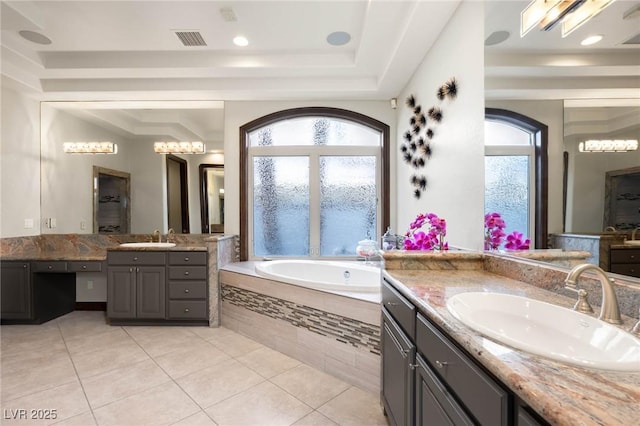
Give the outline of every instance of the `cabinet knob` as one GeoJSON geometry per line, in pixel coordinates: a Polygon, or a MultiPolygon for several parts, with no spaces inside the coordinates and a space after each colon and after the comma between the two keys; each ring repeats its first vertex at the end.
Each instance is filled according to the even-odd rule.
{"type": "Polygon", "coordinates": [[[23,268],[25,268],[26,269],[28,265],[27,264],[23,264],[23,268]]]}
{"type": "Polygon", "coordinates": [[[86,271],[87,267],[86,265],[82,265],[82,269],[85,269],[86,271]]]}
{"type": "Polygon", "coordinates": [[[184,310],[185,313],[188,313],[189,311],[188,307],[187,309],[186,307],[184,310]]]}
{"type": "Polygon", "coordinates": [[[386,305],[391,306],[398,306],[398,303],[392,302],[386,302],[386,305]]]}
{"type": "Polygon", "coordinates": [[[186,270],[184,273],[185,276],[188,276],[189,274],[188,270],[187,272],[186,270]]]}
{"type": "Polygon", "coordinates": [[[185,293],[189,293],[189,289],[185,289],[184,292],[185,293]]]}
{"type": "Polygon", "coordinates": [[[137,261],[138,259],[138,258],[136,255],[133,259],[133,261],[137,261]]]}
{"type": "Polygon", "coordinates": [[[185,257],[184,260],[186,262],[188,262],[190,260],[189,257],[185,257]]]}
{"type": "Polygon", "coordinates": [[[52,265],[48,265],[47,269],[51,270],[53,268],[52,265]]]}
{"type": "Polygon", "coordinates": [[[411,370],[415,370],[416,368],[420,368],[420,365],[418,364],[409,364],[409,367],[411,370]]]}

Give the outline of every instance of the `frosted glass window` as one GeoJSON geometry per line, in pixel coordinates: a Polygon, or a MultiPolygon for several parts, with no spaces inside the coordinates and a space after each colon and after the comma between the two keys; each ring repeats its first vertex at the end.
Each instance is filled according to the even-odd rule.
{"type": "Polygon", "coordinates": [[[376,227],[377,206],[376,187],[376,156],[321,156],[319,162],[320,192],[320,256],[355,255],[356,242],[368,237],[373,239],[377,236],[376,227]]]}
{"type": "Polygon", "coordinates": [[[530,156],[485,156],[485,213],[494,212],[500,213],[506,224],[505,233],[509,234],[513,231],[517,231],[523,234],[524,238],[529,238],[529,209],[530,156]]]}
{"type": "Polygon", "coordinates": [[[486,120],[485,123],[485,145],[516,146],[524,146],[531,145],[532,139],[532,134],[509,123],[486,120]]]}
{"type": "Polygon", "coordinates": [[[253,161],[253,217],[254,255],[259,256],[309,256],[310,218],[309,157],[281,156],[254,156],[253,161]]]}
{"type": "Polygon", "coordinates": [[[379,146],[381,142],[381,135],[378,131],[356,123],[329,117],[298,117],[300,118],[287,119],[276,122],[249,133],[249,146],[306,146],[323,145],[346,146],[379,146]],[[265,132],[269,134],[268,138],[264,138],[265,132]]]}

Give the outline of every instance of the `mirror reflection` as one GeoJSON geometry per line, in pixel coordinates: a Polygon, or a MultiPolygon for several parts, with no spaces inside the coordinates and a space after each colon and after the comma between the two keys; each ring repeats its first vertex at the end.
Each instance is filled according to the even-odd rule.
{"type": "Polygon", "coordinates": [[[621,185],[616,185],[617,178],[612,182],[612,174],[619,176],[627,174],[633,175],[633,169],[640,167],[640,150],[624,152],[580,152],[579,143],[591,140],[640,140],[640,99],[634,100],[603,101],[600,107],[593,102],[565,101],[564,114],[564,150],[568,155],[566,168],[567,178],[565,232],[590,234],[603,232],[610,226],[619,231],[631,230],[640,225],[640,186],[633,185],[621,192],[615,190],[621,185]],[[626,212],[622,217],[615,217],[610,213],[619,207],[626,212]]]}
{"type": "MultiPolygon", "coordinates": [[[[221,101],[134,102],[43,102],[41,108],[41,208],[45,224],[42,233],[152,233],[155,228],[167,233],[176,211],[185,212],[175,232],[190,233],[202,233],[201,209],[212,209],[200,203],[200,164],[214,165],[222,172],[224,165],[223,147],[224,105],[221,101]],[[184,163],[183,193],[177,195],[169,175],[168,155],[154,153],[154,143],[158,141],[203,141],[206,147],[206,154],[171,154],[184,163]],[[70,154],[63,151],[63,142],[109,141],[117,145],[117,154],[70,154]],[[100,183],[108,183],[109,179],[103,179],[105,175],[129,176],[127,198],[102,192],[100,183]],[[127,212],[121,218],[110,217],[106,210],[127,212]],[[177,204],[169,201],[177,198],[177,204]]],[[[218,198],[214,210],[221,211],[218,198]]],[[[222,232],[222,227],[217,227],[213,232],[222,232]]],[[[224,219],[217,217],[218,223],[222,224],[224,219]]]]}
{"type": "Polygon", "coordinates": [[[221,165],[207,164],[200,164],[200,186],[201,190],[200,195],[202,233],[212,233],[223,232],[224,228],[224,210],[225,206],[224,193],[224,169],[221,165]]]}

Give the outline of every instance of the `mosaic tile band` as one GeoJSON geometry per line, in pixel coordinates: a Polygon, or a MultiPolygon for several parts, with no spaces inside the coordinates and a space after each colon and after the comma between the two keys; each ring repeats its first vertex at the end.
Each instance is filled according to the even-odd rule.
{"type": "Polygon", "coordinates": [[[380,355],[380,330],[379,326],[366,323],[360,321],[266,295],[227,285],[222,285],[222,300],[242,308],[276,319],[283,320],[296,327],[304,328],[320,335],[333,338],[337,341],[357,348],[364,349],[376,355],[380,355]]]}

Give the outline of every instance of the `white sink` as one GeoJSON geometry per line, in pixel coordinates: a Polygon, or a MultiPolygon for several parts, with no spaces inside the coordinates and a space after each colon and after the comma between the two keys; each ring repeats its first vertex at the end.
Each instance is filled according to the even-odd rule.
{"type": "Polygon", "coordinates": [[[134,243],[124,243],[120,244],[120,247],[137,248],[169,248],[177,246],[175,243],[163,242],[136,242],[134,243]]]}
{"type": "Polygon", "coordinates": [[[625,243],[623,244],[627,245],[636,246],[640,246],[640,240],[627,240],[623,242],[625,243]]]}
{"type": "Polygon", "coordinates": [[[592,317],[569,309],[523,297],[494,293],[471,292],[458,294],[448,300],[447,307],[451,314],[467,326],[496,341],[520,350],[573,365],[598,369],[624,371],[640,371],[640,340],[624,330],[592,317]]]}

